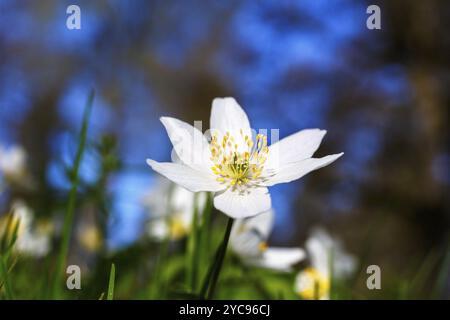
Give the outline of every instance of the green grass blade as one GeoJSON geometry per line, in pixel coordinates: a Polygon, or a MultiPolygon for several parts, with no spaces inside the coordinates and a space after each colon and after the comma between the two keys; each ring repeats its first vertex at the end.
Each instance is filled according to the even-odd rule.
{"type": "Polygon", "coordinates": [[[79,181],[79,168],[82,160],[86,145],[87,133],[89,119],[92,108],[94,97],[94,91],[92,91],[88,98],[84,112],[82,126],[80,132],[79,143],[72,171],[72,183],[68,201],[66,213],[63,226],[62,239],[55,272],[52,289],[52,298],[55,299],[59,296],[61,286],[62,274],[67,257],[75,211],[77,197],[77,193],[79,181]]]}
{"type": "Polygon", "coordinates": [[[16,257],[13,262],[10,268],[7,267],[9,259],[12,254],[12,251],[17,238],[18,229],[21,222],[20,220],[15,222],[15,226],[14,224],[13,214],[10,214],[7,224],[5,233],[2,240],[2,248],[0,252],[0,292],[4,287],[5,295],[6,299],[13,299],[12,289],[11,288],[9,275],[17,262],[18,258],[16,257]],[[12,226],[13,228],[12,233],[7,230],[11,230],[12,226]]]}
{"type": "Polygon", "coordinates": [[[448,245],[447,248],[442,265],[438,274],[436,282],[433,289],[433,297],[436,299],[442,299],[441,295],[443,294],[448,277],[450,277],[450,245],[448,245]]]}
{"type": "Polygon", "coordinates": [[[412,280],[406,285],[408,290],[407,290],[409,295],[408,298],[412,298],[412,294],[416,295],[420,293],[424,290],[427,280],[429,280],[431,275],[432,275],[433,271],[437,264],[439,259],[439,255],[436,251],[432,251],[423,258],[421,263],[412,280]]]}
{"type": "Polygon", "coordinates": [[[2,237],[1,242],[0,248],[0,253],[3,252],[9,253],[12,249],[17,239],[17,235],[19,227],[21,223],[20,219],[19,221],[14,221],[14,214],[10,213],[8,217],[6,226],[5,231],[2,237]],[[12,229],[12,232],[9,231],[12,229]]]}
{"type": "Polygon", "coordinates": [[[336,299],[335,294],[336,296],[336,290],[335,273],[335,269],[334,265],[335,261],[335,248],[333,247],[329,249],[328,253],[328,257],[329,281],[330,285],[329,292],[329,296],[331,300],[332,300],[336,299]]]}
{"type": "Polygon", "coordinates": [[[114,294],[115,275],[115,267],[114,263],[112,263],[110,273],[109,279],[107,296],[107,300],[113,300],[114,294]]]}
{"type": "Polygon", "coordinates": [[[4,256],[0,256],[0,273],[2,280],[2,284],[5,290],[5,295],[6,299],[11,300],[13,299],[13,296],[12,291],[10,285],[8,271],[5,261],[4,256]]]}

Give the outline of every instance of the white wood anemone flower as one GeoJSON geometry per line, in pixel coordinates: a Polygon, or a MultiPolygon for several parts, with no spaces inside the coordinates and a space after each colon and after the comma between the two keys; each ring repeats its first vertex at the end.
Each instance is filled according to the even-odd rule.
{"type": "Polygon", "coordinates": [[[331,266],[333,267],[332,274],[335,279],[342,279],[350,275],[355,271],[357,262],[355,257],[347,253],[343,248],[342,242],[332,237],[324,230],[320,228],[315,228],[306,243],[306,249],[308,257],[310,261],[310,266],[299,272],[295,280],[294,290],[304,299],[314,299],[327,300],[330,298],[331,276],[331,266]]]}
{"type": "Polygon", "coordinates": [[[150,216],[146,230],[148,235],[153,239],[160,241],[168,238],[172,240],[178,240],[188,235],[191,231],[195,208],[197,205],[197,210],[200,218],[206,204],[207,196],[205,192],[194,193],[173,183],[165,178],[162,177],[157,179],[153,188],[146,192],[142,200],[144,206],[150,216]]]}
{"type": "Polygon", "coordinates": [[[168,162],[162,163],[150,159],[146,162],[157,172],[192,192],[206,191],[215,193],[214,204],[216,208],[232,218],[242,218],[254,216],[271,209],[271,200],[268,187],[281,183],[286,183],[300,178],[312,171],[324,167],[339,158],[343,153],[331,155],[320,158],[311,158],[318,148],[326,131],[317,129],[302,130],[268,146],[266,136],[262,134],[252,135],[252,130],[247,115],[234,98],[227,98],[217,98],[213,100],[210,121],[210,140],[199,130],[184,122],[170,117],[162,117],[161,121],[166,129],[175,151],[181,163],[168,162]]]}
{"type": "Polygon", "coordinates": [[[274,214],[273,210],[269,210],[256,216],[248,218],[236,220],[231,231],[230,242],[230,248],[246,265],[259,267],[284,272],[291,272],[293,266],[303,260],[305,256],[305,252],[300,248],[291,248],[269,247],[267,241],[273,228],[274,214]]]}

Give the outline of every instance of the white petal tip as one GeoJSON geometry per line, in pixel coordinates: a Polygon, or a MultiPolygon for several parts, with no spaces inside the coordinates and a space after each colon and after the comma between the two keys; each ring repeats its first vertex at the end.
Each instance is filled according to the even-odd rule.
{"type": "Polygon", "coordinates": [[[158,119],[163,123],[163,124],[169,120],[170,119],[172,118],[165,116],[163,116],[158,119]]]}
{"type": "Polygon", "coordinates": [[[146,163],[151,167],[153,167],[153,164],[156,162],[154,160],[150,159],[146,159],[146,163]]]}
{"type": "Polygon", "coordinates": [[[236,101],[235,98],[231,97],[217,97],[213,99],[213,103],[215,102],[219,102],[225,100],[236,101]]]}

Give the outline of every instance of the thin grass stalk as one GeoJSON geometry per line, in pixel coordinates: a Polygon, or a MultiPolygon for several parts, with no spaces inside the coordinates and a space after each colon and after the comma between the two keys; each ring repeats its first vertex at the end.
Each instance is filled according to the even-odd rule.
{"type": "Polygon", "coordinates": [[[113,263],[112,262],[111,267],[109,279],[107,295],[107,300],[113,300],[114,296],[115,275],[115,264],[113,263]]]}
{"type": "Polygon", "coordinates": [[[95,92],[92,90],[88,98],[84,112],[82,125],[79,136],[79,143],[76,155],[71,174],[72,174],[71,189],[69,195],[62,233],[62,239],[54,276],[51,294],[51,298],[55,299],[59,297],[61,287],[62,274],[67,258],[71,235],[75,209],[76,205],[79,180],[79,170],[85,149],[86,143],[88,124],[92,108],[95,92]]]}

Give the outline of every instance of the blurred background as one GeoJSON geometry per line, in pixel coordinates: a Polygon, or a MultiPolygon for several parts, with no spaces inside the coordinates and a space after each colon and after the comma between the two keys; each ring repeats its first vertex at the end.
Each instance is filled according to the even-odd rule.
{"type": "MultiPolygon", "coordinates": [[[[100,235],[90,234],[103,250],[123,250],[131,253],[145,235],[144,226],[149,214],[142,205],[142,198],[154,183],[156,175],[144,162],[149,157],[162,161],[170,159],[171,146],[158,117],[168,115],[187,121],[202,120],[207,130],[211,102],[214,97],[234,96],[247,112],[254,128],[280,128],[280,138],[305,128],[321,128],[329,131],[316,155],[346,152],[337,162],[298,181],[273,187],[271,191],[276,217],[271,244],[301,247],[313,226],[322,226],[342,239],[348,250],[360,258],[362,265],[377,264],[382,269],[385,288],[396,286],[399,275],[411,282],[424,260],[442,261],[449,248],[450,213],[448,197],[449,185],[448,115],[450,70],[448,29],[444,25],[450,18],[443,1],[195,1],[22,1],[0,0],[0,144],[3,148],[24,147],[31,182],[4,187],[0,196],[0,211],[6,213],[15,199],[26,201],[39,219],[61,220],[70,186],[68,174],[78,144],[77,137],[86,100],[92,87],[96,93],[88,134],[88,146],[81,168],[81,185],[76,217],[77,231],[92,225],[100,229],[100,235]],[[368,30],[366,7],[375,3],[381,7],[381,30],[368,30]],[[71,3],[81,7],[81,30],[68,30],[66,9],[71,3]]],[[[81,241],[72,241],[71,257],[75,256],[81,241]]],[[[444,297],[450,297],[448,277],[444,297]]],[[[436,277],[438,263],[429,277],[436,277]]]]}

